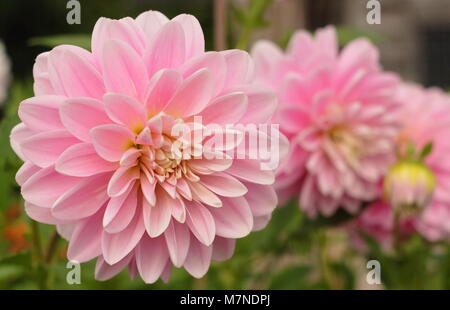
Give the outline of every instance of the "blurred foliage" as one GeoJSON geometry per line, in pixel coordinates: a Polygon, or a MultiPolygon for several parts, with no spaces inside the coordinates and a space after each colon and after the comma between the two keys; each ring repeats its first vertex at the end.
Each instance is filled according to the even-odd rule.
{"type": "Polygon", "coordinates": [[[90,50],[91,44],[91,39],[90,35],[86,34],[63,34],[61,35],[49,36],[35,37],[30,39],[29,42],[30,46],[44,46],[50,48],[52,48],[59,45],[68,44],[74,45],[90,50]]]}
{"type": "MultiPolygon", "coordinates": [[[[152,285],[147,285],[139,278],[130,281],[126,270],[109,281],[102,282],[94,280],[95,260],[81,265],[81,285],[70,285],[65,281],[68,271],[66,258],[67,242],[62,240],[56,243],[53,260],[47,262],[43,259],[54,234],[54,226],[35,223],[24,214],[19,188],[13,178],[21,163],[10,147],[9,136],[11,130],[19,121],[17,114],[18,104],[24,99],[33,95],[31,82],[18,80],[17,78],[11,87],[8,101],[2,108],[0,126],[0,289],[201,289],[339,289],[372,288],[365,283],[367,261],[374,258],[381,263],[382,287],[395,289],[404,288],[450,289],[450,247],[447,243],[431,244],[415,235],[391,251],[381,248],[377,242],[366,236],[367,252],[356,252],[345,231],[345,223],[353,218],[343,211],[330,218],[307,219],[295,201],[276,209],[271,220],[265,229],[238,240],[234,256],[225,262],[217,263],[213,262],[207,275],[201,279],[195,279],[182,269],[174,269],[169,283],[165,284],[160,281],[152,285]]],[[[89,48],[90,40],[86,35],[77,34],[90,29],[94,21],[93,16],[119,17],[126,15],[134,15],[148,8],[140,2],[132,1],[136,6],[124,7],[123,2],[111,1],[111,6],[105,7],[93,1],[89,9],[86,26],[75,28],[63,35],[56,34],[56,30],[61,31],[58,27],[50,32],[30,31],[25,39],[30,45],[48,48],[61,44],[73,44],[89,48]]],[[[233,15],[242,29],[238,47],[246,48],[251,32],[266,25],[263,15],[273,0],[251,0],[247,9],[232,7],[233,15]]],[[[361,31],[338,26],[339,43],[343,45],[356,38],[362,36],[376,42],[382,38],[361,31]]],[[[168,1],[157,1],[161,7],[151,7],[163,11],[170,16],[176,15],[168,1]]],[[[203,18],[202,25],[208,24],[210,15],[208,10],[199,9],[195,15],[203,18]]],[[[280,46],[285,46],[294,31],[290,30],[280,41],[280,46]]],[[[190,8],[197,7],[190,1],[177,1],[178,9],[183,5],[190,8]]],[[[7,6],[10,11],[16,8],[9,0],[7,5],[3,1],[0,7],[7,6]]],[[[54,11],[64,17],[64,8],[57,7],[54,11]]],[[[206,25],[206,37],[211,32],[206,25]]],[[[47,22],[53,25],[54,19],[50,18],[47,22]]],[[[28,74],[32,70],[29,62],[28,74]]]]}

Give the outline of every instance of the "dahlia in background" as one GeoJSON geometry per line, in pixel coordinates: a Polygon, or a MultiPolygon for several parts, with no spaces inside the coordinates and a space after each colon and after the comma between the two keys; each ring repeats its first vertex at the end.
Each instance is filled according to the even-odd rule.
{"type": "Polygon", "coordinates": [[[396,107],[393,96],[398,80],[395,75],[381,71],[379,63],[377,49],[365,39],[357,39],[347,45],[339,53],[335,29],[331,26],[317,31],[315,38],[303,30],[294,34],[285,53],[272,43],[264,41],[257,43],[252,50],[256,66],[256,73],[261,82],[278,92],[280,101],[278,110],[273,120],[280,125],[281,130],[291,142],[289,157],[283,162],[277,172],[276,187],[280,198],[285,202],[293,196],[299,197],[299,205],[311,218],[320,214],[331,217],[340,206],[350,213],[355,213],[363,202],[373,201],[379,194],[379,184],[394,156],[394,139],[397,135],[398,125],[393,113],[396,107]]]}
{"type": "Polygon", "coordinates": [[[420,86],[405,84],[400,87],[396,96],[401,105],[398,114],[402,124],[402,129],[397,138],[397,149],[404,152],[415,153],[416,160],[400,159],[400,163],[393,166],[384,184],[385,189],[391,187],[391,192],[386,193],[384,199],[368,206],[359,217],[348,227],[358,245],[363,245],[356,232],[361,231],[373,237],[386,246],[390,246],[396,238],[405,238],[416,231],[430,241],[434,241],[450,237],[450,161],[448,155],[450,151],[450,96],[439,89],[424,89],[420,86]],[[421,154],[421,150],[425,149],[425,153],[421,154]]]}
{"type": "MultiPolygon", "coordinates": [[[[19,114],[22,121],[11,133],[11,142],[14,149],[25,162],[15,178],[21,187],[27,213],[32,218],[43,223],[56,224],[61,235],[69,240],[68,259],[82,262],[97,258],[96,278],[102,280],[110,278],[127,266],[132,277],[139,273],[146,283],[153,283],[161,276],[166,281],[173,266],[184,267],[193,277],[202,277],[208,270],[211,260],[222,261],[233,255],[236,239],[265,226],[277,204],[276,194],[272,186],[275,178],[273,170],[261,170],[259,159],[233,159],[228,152],[240,146],[250,133],[246,130],[227,126],[226,132],[237,136],[236,142],[213,149],[203,148],[209,138],[180,141],[172,134],[185,125],[195,131],[212,125],[257,124],[267,123],[276,107],[276,97],[271,91],[252,85],[254,68],[249,55],[244,51],[205,52],[203,32],[195,17],[182,14],[170,20],[159,12],[148,11],[133,19],[128,17],[118,20],[100,18],[93,29],[91,52],[75,46],[63,45],[38,56],[33,70],[35,96],[20,103],[19,114]],[[202,124],[197,123],[195,116],[202,116],[202,124]]],[[[257,130],[251,133],[259,136],[266,134],[257,130]]]]}
{"type": "Polygon", "coordinates": [[[4,46],[2,42],[0,42],[0,105],[3,104],[6,98],[8,90],[8,88],[10,80],[10,63],[4,46]]]}

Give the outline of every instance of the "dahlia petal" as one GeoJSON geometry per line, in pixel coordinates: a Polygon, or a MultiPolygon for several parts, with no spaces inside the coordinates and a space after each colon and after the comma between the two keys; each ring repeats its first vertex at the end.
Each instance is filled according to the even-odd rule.
{"type": "Polygon", "coordinates": [[[86,177],[105,172],[112,171],[118,168],[116,164],[105,160],[97,154],[92,144],[88,143],[81,143],[70,146],[62,153],[56,161],[55,166],[55,170],[62,174],[81,177],[86,177]]]}
{"type": "Polygon", "coordinates": [[[185,50],[185,55],[186,59],[192,58],[199,54],[203,53],[205,49],[205,42],[203,32],[201,26],[199,22],[193,15],[185,14],[181,14],[173,18],[173,20],[179,23],[184,31],[186,47],[185,50]]]}
{"type": "Polygon", "coordinates": [[[291,133],[297,133],[304,128],[309,125],[311,121],[310,116],[308,112],[298,107],[290,106],[286,106],[279,109],[279,120],[281,124],[284,124],[282,128],[284,132],[291,133]]]}
{"type": "Polygon", "coordinates": [[[139,187],[135,184],[131,189],[120,196],[115,198],[111,198],[106,208],[105,213],[103,219],[103,226],[106,232],[111,233],[117,233],[124,230],[128,226],[132,220],[135,214],[137,207],[138,201],[138,197],[137,192],[139,187]]]}
{"type": "Polygon", "coordinates": [[[279,63],[277,62],[282,59],[283,55],[282,51],[277,45],[270,41],[266,40],[259,40],[254,46],[251,51],[252,56],[254,61],[257,65],[255,69],[255,76],[271,76],[275,66],[279,63]]]}
{"type": "Polygon", "coordinates": [[[244,183],[248,189],[248,193],[245,195],[245,199],[246,199],[254,216],[263,216],[271,213],[276,208],[278,200],[276,193],[272,186],[256,184],[254,183],[244,183]]]}
{"type": "Polygon", "coordinates": [[[162,69],[155,74],[150,81],[149,84],[144,101],[148,112],[148,115],[152,116],[162,111],[169,101],[173,96],[182,83],[182,78],[180,74],[176,71],[171,69],[162,69]]]}
{"type": "Polygon", "coordinates": [[[20,168],[17,172],[16,175],[15,179],[18,185],[21,186],[32,176],[41,170],[41,168],[27,161],[20,168]]]}
{"type": "Polygon", "coordinates": [[[116,197],[121,195],[126,192],[131,185],[134,184],[135,180],[140,179],[140,171],[139,166],[134,166],[132,167],[121,167],[115,171],[108,183],[108,195],[111,197],[116,197]]]}
{"type": "Polygon", "coordinates": [[[91,98],[69,98],[62,103],[60,109],[60,114],[61,120],[67,130],[76,137],[83,141],[88,142],[92,141],[89,135],[89,131],[93,128],[100,125],[111,123],[111,121],[107,116],[102,102],[91,98]]]}
{"type": "Polygon", "coordinates": [[[185,61],[186,57],[185,46],[185,35],[180,23],[172,20],[163,25],[156,36],[156,37],[146,51],[145,55],[149,76],[151,76],[161,69],[168,68],[176,68],[185,61]]]}
{"type": "Polygon", "coordinates": [[[178,267],[182,266],[186,258],[189,249],[190,241],[190,232],[187,226],[183,224],[178,223],[175,221],[171,221],[167,229],[165,230],[164,235],[166,242],[170,258],[174,266],[178,267]]]}
{"type": "Polygon", "coordinates": [[[138,206],[133,219],[129,225],[124,230],[120,232],[115,234],[111,234],[104,231],[102,237],[102,250],[103,256],[105,260],[108,264],[112,265],[118,262],[130,253],[138,244],[144,234],[145,230],[144,222],[142,214],[142,210],[140,206],[138,206]]]}
{"type": "Polygon", "coordinates": [[[186,180],[182,178],[178,180],[177,181],[177,192],[181,195],[188,200],[192,200],[192,194],[189,185],[186,181],[186,180]]]}
{"type": "Polygon", "coordinates": [[[20,118],[31,130],[38,131],[47,131],[61,129],[63,128],[59,114],[59,107],[65,99],[63,96],[47,95],[29,98],[21,102],[18,112],[20,118]]]}
{"type": "Polygon", "coordinates": [[[235,239],[226,238],[220,237],[217,236],[214,241],[213,245],[212,260],[220,262],[223,261],[228,260],[233,254],[235,249],[236,241],[235,239]]]}
{"type": "Polygon", "coordinates": [[[246,92],[248,100],[247,110],[243,117],[239,121],[239,123],[246,124],[260,124],[267,123],[272,116],[277,107],[277,98],[275,94],[271,91],[262,89],[252,89],[246,92]]]}
{"type": "Polygon", "coordinates": [[[228,197],[237,197],[245,195],[247,193],[247,189],[245,185],[235,178],[225,173],[214,173],[214,174],[202,176],[200,182],[207,188],[217,194],[221,196],[228,197]]]}
{"type": "Polygon", "coordinates": [[[196,278],[200,278],[204,276],[209,268],[211,262],[212,252],[212,246],[206,246],[198,241],[192,234],[188,254],[184,263],[184,268],[185,266],[186,271],[196,278]]]}
{"type": "Polygon", "coordinates": [[[132,256],[131,253],[115,264],[111,265],[110,265],[104,260],[103,256],[99,256],[96,262],[95,273],[95,279],[99,281],[105,281],[110,279],[119,273],[126,267],[129,265],[133,258],[133,254],[132,256]]]}
{"type": "Polygon", "coordinates": [[[201,69],[187,78],[169,102],[165,108],[165,112],[172,115],[185,117],[198,114],[200,112],[207,106],[212,97],[213,89],[211,74],[207,69],[201,69]]]}
{"type": "Polygon", "coordinates": [[[247,108],[247,96],[242,92],[235,92],[216,98],[199,114],[203,117],[202,121],[206,124],[216,124],[223,125],[235,123],[240,119],[241,119],[246,112],[247,108]]]}
{"type": "Polygon", "coordinates": [[[253,216],[250,207],[245,198],[241,197],[235,198],[223,198],[223,206],[220,208],[209,209],[215,221],[216,233],[219,236],[227,238],[240,238],[249,234],[253,227],[253,216]]]}
{"type": "Polygon", "coordinates": [[[145,227],[148,234],[151,238],[159,237],[167,228],[170,222],[172,211],[173,205],[177,203],[176,201],[166,194],[164,190],[163,190],[158,187],[156,190],[157,202],[155,206],[151,206],[144,202],[143,209],[143,214],[145,227]]]}
{"type": "Polygon", "coordinates": [[[170,260],[168,260],[165,267],[164,267],[163,271],[161,275],[161,278],[164,283],[168,283],[168,282],[170,278],[171,273],[173,265],[170,260]]]}
{"type": "Polygon", "coordinates": [[[26,158],[21,149],[21,143],[25,140],[37,132],[33,131],[29,128],[23,123],[19,123],[11,130],[10,139],[11,146],[14,151],[18,156],[18,157],[24,161],[26,161],[26,158]]]}
{"type": "Polygon", "coordinates": [[[120,160],[122,156],[129,147],[134,144],[134,134],[128,129],[124,127],[118,125],[110,124],[101,125],[94,128],[90,131],[90,135],[92,139],[94,147],[98,154],[103,158],[108,161],[115,162],[120,160]]]}
{"type": "Polygon", "coordinates": [[[132,98],[128,96],[120,94],[109,93],[104,95],[103,100],[105,104],[106,112],[111,119],[117,123],[121,124],[126,126],[132,130],[139,130],[143,128],[146,121],[146,115],[143,106],[139,102],[132,98]]]}
{"type": "Polygon", "coordinates": [[[186,222],[190,230],[199,241],[203,244],[207,246],[211,245],[214,240],[215,234],[215,225],[214,220],[211,214],[206,207],[199,203],[194,201],[189,202],[185,202],[187,210],[186,222]]]}
{"type": "Polygon", "coordinates": [[[144,33],[147,43],[148,44],[152,42],[155,38],[158,32],[164,24],[170,21],[165,15],[157,11],[146,11],[137,16],[135,20],[136,24],[141,28],[144,33]]]}
{"type": "Polygon", "coordinates": [[[268,215],[259,216],[255,217],[253,221],[254,223],[252,230],[253,231],[259,231],[265,228],[270,220],[272,215],[273,214],[266,214],[268,215]]]}
{"type": "Polygon", "coordinates": [[[156,187],[157,182],[156,180],[150,181],[146,174],[141,173],[140,180],[141,190],[147,202],[152,206],[154,206],[156,202],[155,185],[156,187]]]}
{"type": "Polygon", "coordinates": [[[147,71],[144,62],[137,52],[127,45],[120,41],[110,40],[106,42],[103,50],[102,65],[103,78],[105,83],[106,90],[110,92],[123,94],[137,99],[142,100],[145,94],[145,91],[149,81],[147,71]]]}
{"type": "Polygon", "coordinates": [[[41,223],[54,225],[57,224],[63,224],[67,222],[65,221],[57,218],[52,215],[51,208],[46,207],[42,207],[29,203],[25,201],[25,211],[28,216],[32,219],[41,223]]]}
{"type": "MultiPolygon", "coordinates": [[[[208,69],[209,72],[225,72],[227,68],[225,58],[221,53],[215,52],[208,52],[198,56],[189,60],[182,65],[179,69],[184,78],[187,78],[199,70],[204,69],[208,69]]],[[[212,79],[214,80],[214,95],[218,94],[222,91],[224,84],[225,80],[225,76],[220,74],[212,75],[212,79]]]]}
{"type": "Polygon", "coordinates": [[[22,195],[26,201],[39,206],[51,208],[56,200],[62,195],[70,189],[80,182],[80,178],[63,175],[55,171],[54,167],[50,166],[39,171],[29,178],[22,186],[21,191],[22,195]]]}
{"type": "Polygon", "coordinates": [[[79,47],[68,45],[62,45],[54,48],[50,53],[48,59],[48,66],[50,79],[55,90],[59,94],[71,97],[82,97],[101,98],[104,92],[103,82],[101,76],[96,67],[94,58],[91,53],[79,47]]]}
{"type": "Polygon", "coordinates": [[[232,165],[226,172],[237,177],[242,180],[265,185],[269,185],[273,184],[275,179],[273,171],[269,170],[262,170],[261,164],[258,160],[244,159],[240,160],[234,160],[232,165]]]}
{"type": "Polygon", "coordinates": [[[156,282],[163,272],[169,257],[167,247],[163,237],[153,238],[146,236],[145,235],[139,244],[136,249],[136,261],[139,272],[141,276],[146,283],[152,283],[156,282]]]}
{"type": "Polygon", "coordinates": [[[109,40],[116,40],[126,45],[134,50],[137,54],[143,54],[144,49],[145,37],[144,33],[135,23],[132,18],[127,17],[119,20],[113,20],[106,18],[100,18],[96,23],[94,27],[91,43],[92,51],[96,59],[101,59],[109,40]]]}
{"type": "Polygon", "coordinates": [[[87,178],[62,195],[54,204],[52,210],[52,214],[56,217],[62,219],[73,220],[80,219],[91,216],[98,211],[109,198],[106,191],[107,182],[110,176],[110,173],[104,173],[91,177],[87,178]]]}
{"type": "Polygon", "coordinates": [[[58,157],[69,147],[81,141],[72,136],[69,132],[64,129],[42,132],[34,135],[21,142],[21,150],[26,158],[35,164],[41,167],[47,167],[54,164],[58,157]]]}
{"type": "Polygon", "coordinates": [[[137,165],[138,163],[138,159],[142,153],[141,152],[140,150],[133,147],[131,147],[123,154],[120,160],[120,165],[124,167],[128,167],[137,165]]]}
{"type": "Polygon", "coordinates": [[[229,50],[221,52],[225,57],[226,63],[227,64],[226,71],[226,79],[224,89],[232,89],[237,86],[244,85],[248,83],[252,80],[254,73],[255,67],[251,57],[247,52],[240,50],[229,50]]]}
{"type": "Polygon", "coordinates": [[[85,262],[90,260],[100,255],[101,253],[101,241],[102,231],[101,218],[103,215],[103,210],[100,210],[94,215],[82,220],[76,224],[70,239],[67,255],[68,259],[72,261],[85,262]]]}
{"type": "Polygon", "coordinates": [[[220,208],[222,206],[222,202],[218,196],[204,186],[197,182],[190,182],[189,185],[194,199],[216,208],[220,208]]]}

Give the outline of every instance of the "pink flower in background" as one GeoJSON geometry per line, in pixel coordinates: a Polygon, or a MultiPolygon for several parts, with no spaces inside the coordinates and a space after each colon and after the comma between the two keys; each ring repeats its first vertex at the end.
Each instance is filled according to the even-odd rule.
{"type": "Polygon", "coordinates": [[[0,105],[3,104],[6,98],[7,94],[7,90],[9,85],[10,79],[10,63],[5,50],[4,46],[0,41],[0,105]]]}
{"type": "MultiPolygon", "coordinates": [[[[211,260],[223,261],[233,254],[236,239],[266,225],[278,201],[273,187],[274,171],[261,169],[259,159],[234,159],[227,154],[228,149],[216,149],[214,155],[201,148],[209,139],[180,144],[173,134],[175,129],[184,125],[194,129],[199,126],[267,123],[276,107],[276,97],[272,92],[253,85],[253,62],[244,51],[205,52],[202,29],[194,16],[180,15],[170,20],[159,12],[149,11],[137,17],[114,20],[101,18],[95,26],[92,38],[92,53],[76,46],[62,45],[38,56],[33,70],[35,96],[22,102],[18,111],[22,122],[13,129],[11,139],[12,147],[25,162],[15,178],[21,186],[27,214],[39,222],[58,225],[59,232],[69,240],[68,259],[83,262],[97,257],[96,277],[101,280],[110,278],[127,266],[132,277],[139,273],[146,283],[153,283],[160,277],[167,280],[172,266],[183,267],[194,277],[202,277],[208,270],[211,260]],[[195,116],[202,116],[202,124],[197,124],[195,116]],[[193,153],[202,150],[200,158],[193,153]]],[[[226,130],[245,138],[248,132],[230,127],[226,130]]],[[[234,145],[227,145],[231,150],[240,145],[237,139],[234,145]]]]}
{"type": "MultiPolygon", "coordinates": [[[[397,146],[403,148],[408,143],[412,143],[418,151],[428,143],[432,142],[432,151],[424,160],[424,164],[430,169],[434,176],[436,183],[432,199],[420,211],[403,218],[400,223],[400,228],[402,235],[406,236],[414,232],[418,232],[431,241],[439,240],[450,236],[450,161],[448,155],[450,151],[450,96],[437,89],[424,89],[419,86],[407,84],[400,86],[396,96],[401,105],[398,112],[403,128],[398,137],[397,146]]],[[[374,237],[385,245],[391,245],[394,226],[393,213],[394,207],[385,202],[379,201],[368,207],[352,225],[374,237]]]]}
{"type": "Polygon", "coordinates": [[[377,49],[365,39],[358,39],[350,43],[339,53],[334,28],[328,27],[318,31],[314,38],[305,31],[295,32],[285,54],[272,43],[263,41],[256,44],[252,52],[255,60],[257,75],[265,85],[279,92],[279,109],[274,119],[291,142],[290,153],[277,172],[276,186],[280,199],[286,201],[293,196],[298,196],[300,206],[311,218],[321,214],[329,217],[340,207],[351,213],[356,212],[362,202],[375,200],[379,193],[379,183],[394,155],[394,139],[397,134],[398,126],[393,113],[396,105],[393,100],[393,92],[397,83],[397,77],[392,74],[382,72],[379,65],[377,49]]]}

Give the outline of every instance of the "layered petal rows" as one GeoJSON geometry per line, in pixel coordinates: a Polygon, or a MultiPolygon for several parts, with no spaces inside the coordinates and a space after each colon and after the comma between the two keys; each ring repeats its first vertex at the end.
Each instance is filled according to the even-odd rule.
{"type": "MultiPolygon", "coordinates": [[[[205,52],[203,33],[198,21],[191,15],[180,15],[171,20],[158,12],[148,11],[133,19],[128,17],[118,20],[100,18],[92,31],[92,53],[76,46],[62,45],[38,56],[33,70],[35,96],[22,102],[19,111],[21,122],[11,132],[11,145],[25,163],[15,177],[21,187],[27,215],[40,222],[57,225],[60,233],[69,240],[68,259],[82,262],[97,258],[96,277],[101,280],[109,279],[127,266],[132,278],[138,274],[149,284],[160,278],[167,280],[172,266],[183,267],[194,277],[202,277],[207,271],[211,260],[221,261],[229,258],[233,253],[236,240],[266,225],[278,201],[273,187],[274,171],[260,169],[260,159],[230,156],[229,151],[237,148],[251,134],[245,129],[234,128],[236,124],[255,124],[268,123],[278,100],[272,92],[253,83],[254,72],[253,63],[248,54],[242,51],[205,52]],[[212,138],[205,135],[199,140],[185,138],[182,143],[174,134],[178,129],[188,127],[193,133],[207,129],[213,125],[227,126],[224,133],[236,136],[236,142],[210,149],[205,147],[212,138]]],[[[256,129],[257,136],[264,134],[256,129]]]]}

